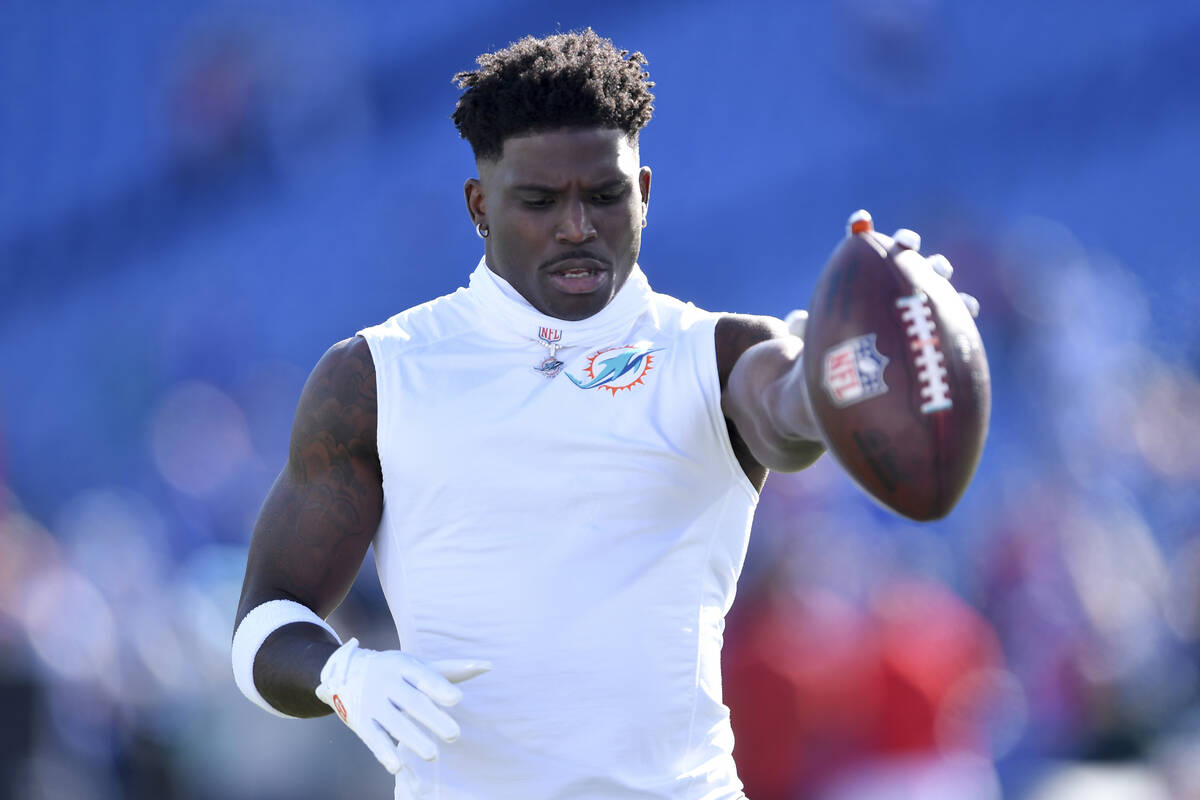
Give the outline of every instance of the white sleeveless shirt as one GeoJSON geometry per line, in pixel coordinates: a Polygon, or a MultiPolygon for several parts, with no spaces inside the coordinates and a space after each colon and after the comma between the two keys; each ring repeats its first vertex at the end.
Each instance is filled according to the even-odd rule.
{"type": "Polygon", "coordinates": [[[378,444],[383,476],[384,516],[374,542],[380,579],[404,650],[424,659],[490,659],[493,670],[462,685],[463,701],[449,711],[463,729],[460,741],[440,745],[440,758],[430,765],[412,755],[397,780],[396,797],[451,800],[511,798],[724,800],[743,796],[732,758],[732,734],[721,692],[720,659],[724,622],[742,565],[757,495],[733,454],[721,408],[713,329],[719,316],[652,291],[638,267],[607,308],[585,321],[563,321],[540,314],[481,261],[467,288],[403,312],[362,332],[374,358],[378,390],[378,444]]]}

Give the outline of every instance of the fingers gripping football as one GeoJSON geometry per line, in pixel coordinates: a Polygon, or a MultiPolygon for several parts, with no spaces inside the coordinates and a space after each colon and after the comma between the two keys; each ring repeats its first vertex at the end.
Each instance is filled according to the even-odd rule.
{"type": "MultiPolygon", "coordinates": [[[[921,239],[920,235],[914,231],[902,228],[897,231],[885,245],[901,250],[909,250],[919,254],[921,239]]],[[[795,309],[786,316],[784,321],[788,328],[789,333],[803,339],[809,315],[807,310],[795,309]]],[[[942,254],[934,254],[925,258],[926,263],[933,272],[949,282],[955,269],[948,259],[942,254]]],[[[870,214],[864,210],[860,210],[851,216],[847,226],[848,233],[858,233],[873,230],[870,214]]],[[[973,318],[977,318],[980,312],[980,304],[974,296],[964,292],[957,292],[973,318]]],[[[875,234],[885,241],[887,237],[875,234]]]]}
{"type": "MultiPolygon", "coordinates": [[[[921,237],[917,232],[903,228],[897,230],[890,238],[874,231],[871,215],[866,210],[860,210],[852,214],[846,227],[849,234],[870,232],[890,250],[897,251],[910,251],[919,255],[921,244],[921,237]]],[[[954,270],[949,260],[943,254],[934,254],[923,259],[933,272],[949,282],[954,270]]],[[[980,312],[980,304],[974,296],[964,292],[958,292],[959,296],[968,310],[972,318],[977,318],[980,312]]]]}
{"type": "Polygon", "coordinates": [[[455,684],[488,671],[492,666],[484,661],[454,660],[427,662],[400,651],[374,651],[358,647],[357,639],[351,639],[334,653],[325,664],[316,693],[319,699],[331,706],[345,724],[359,736],[384,767],[394,775],[403,767],[402,748],[408,748],[427,761],[437,758],[437,745],[430,734],[447,743],[455,742],[460,736],[460,727],[441,707],[457,705],[463,693],[455,684]]]}
{"type": "MultiPolygon", "coordinates": [[[[947,258],[939,253],[926,257],[927,263],[935,273],[950,282],[953,272],[953,267],[947,258]]],[[[980,311],[979,301],[972,295],[961,291],[957,292],[973,318],[977,318],[980,311]]]]}

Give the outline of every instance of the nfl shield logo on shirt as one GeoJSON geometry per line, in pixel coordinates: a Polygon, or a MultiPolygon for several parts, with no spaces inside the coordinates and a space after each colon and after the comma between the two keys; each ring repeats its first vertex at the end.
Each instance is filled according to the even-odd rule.
{"type": "Polygon", "coordinates": [[[883,379],[884,368],[890,360],[877,350],[875,332],[847,340],[829,349],[825,354],[823,368],[823,385],[834,403],[840,407],[853,404],[887,392],[888,388],[883,379]]]}

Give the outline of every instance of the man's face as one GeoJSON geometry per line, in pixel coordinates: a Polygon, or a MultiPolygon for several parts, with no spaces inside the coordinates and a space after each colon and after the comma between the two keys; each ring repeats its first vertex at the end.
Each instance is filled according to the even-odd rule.
{"type": "Polygon", "coordinates": [[[479,162],[480,178],[466,181],[466,199],[473,221],[487,226],[486,254],[489,266],[541,312],[560,319],[575,320],[592,316],[609,303],[628,277],[640,251],[641,229],[649,197],[650,169],[640,166],[638,151],[619,129],[583,128],[526,135],[505,139],[502,155],[497,161],[479,162]]]}

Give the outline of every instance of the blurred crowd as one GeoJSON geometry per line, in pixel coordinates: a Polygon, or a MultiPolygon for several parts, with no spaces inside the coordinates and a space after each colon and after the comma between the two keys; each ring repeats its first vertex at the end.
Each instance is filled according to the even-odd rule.
{"type": "MultiPolygon", "coordinates": [[[[872,505],[826,456],[806,472],[769,478],[725,639],[724,670],[740,772],[752,800],[1075,800],[1200,798],[1200,310],[1185,226],[1200,212],[1194,191],[1200,92],[1174,92],[1170,112],[1144,113],[1156,95],[1112,76],[1189,76],[1174,63],[1200,22],[1187,3],[1165,4],[1156,23],[1075,3],[1076,44],[1026,34],[1028,75],[978,48],[938,60],[930,44],[982,26],[946,2],[841,0],[811,21],[793,8],[775,34],[717,4],[627,25],[616,10],[585,19],[549,17],[538,3],[509,19],[481,3],[404,20],[366,1],[345,20],[331,4],[284,15],[264,4],[183,14],[184,3],[146,4],[136,22],[53,2],[34,12],[0,11],[0,85],[13,100],[0,113],[0,439],[0,799],[389,797],[391,779],[334,718],[297,724],[262,714],[235,691],[227,655],[250,529],[262,498],[286,456],[291,413],[307,372],[325,346],[402,308],[460,284],[478,256],[457,187],[472,165],[446,119],[455,97],[448,76],[482,50],[527,33],[586,24],[648,53],[660,84],[659,116],[644,135],[643,155],[663,176],[642,261],[655,287],[711,307],[781,315],[803,302],[847,212],[861,204],[918,230],[956,265],[956,285],[980,298],[994,394],[991,433],[973,486],[947,521],[909,524],[872,505]],[[837,85],[847,110],[812,127],[810,157],[786,145],[806,119],[696,108],[713,126],[763,126],[786,165],[745,189],[740,171],[712,199],[695,197],[686,76],[706,35],[787,37],[809,25],[838,34],[811,44],[814,77],[796,76],[794,113],[828,100],[816,86],[837,85]],[[1075,75],[1078,94],[1094,98],[1093,77],[1141,109],[1127,124],[1087,106],[1062,110],[1101,138],[1046,148],[1000,141],[990,162],[951,133],[890,141],[935,174],[930,190],[843,184],[884,146],[862,123],[899,78],[939,130],[954,116],[978,119],[981,105],[921,74],[965,75],[983,104],[1025,103],[1021,80],[1040,86],[1045,65],[1083,65],[1100,50],[1137,56],[1075,75]],[[811,216],[788,235],[802,242],[781,266],[777,244],[738,234],[738,215],[778,190],[777,179],[804,182],[811,216]],[[698,232],[716,218],[733,222],[725,239],[696,243],[698,232]],[[696,253],[744,259],[745,271],[695,264],[696,253]],[[1122,224],[1146,228],[1162,226],[1135,255],[1122,224]],[[938,188],[973,181],[969,205],[938,188]],[[902,60],[879,59],[876,44],[894,39],[902,60]],[[49,55],[51,44],[77,54],[78,65],[49,55]]],[[[397,644],[369,562],[333,623],[377,648],[397,644]]],[[[746,69],[755,76],[782,68],[778,48],[759,47],[746,69]]],[[[753,85],[767,106],[774,87],[753,85]]]]}

